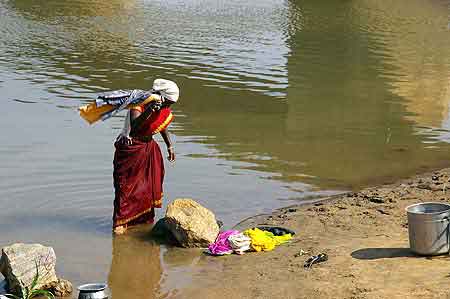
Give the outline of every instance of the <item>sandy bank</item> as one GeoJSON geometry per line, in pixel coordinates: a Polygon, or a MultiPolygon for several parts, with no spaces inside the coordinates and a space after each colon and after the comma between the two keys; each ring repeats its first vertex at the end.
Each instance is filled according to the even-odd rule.
{"type": "Polygon", "coordinates": [[[202,263],[209,266],[195,272],[191,286],[180,292],[179,298],[380,298],[450,298],[450,258],[443,256],[430,258],[413,256],[409,250],[407,223],[405,207],[411,204],[426,201],[439,201],[450,202],[450,168],[422,175],[393,184],[375,188],[369,188],[356,193],[339,196],[324,202],[302,206],[287,207],[276,211],[271,215],[250,219],[242,227],[258,224],[280,225],[292,228],[298,232],[293,242],[276,248],[275,251],[262,253],[249,253],[242,256],[204,257],[202,263]],[[308,270],[303,267],[304,261],[310,256],[321,252],[328,253],[329,260],[308,270]],[[299,255],[301,250],[310,252],[306,255],[299,255]]]}

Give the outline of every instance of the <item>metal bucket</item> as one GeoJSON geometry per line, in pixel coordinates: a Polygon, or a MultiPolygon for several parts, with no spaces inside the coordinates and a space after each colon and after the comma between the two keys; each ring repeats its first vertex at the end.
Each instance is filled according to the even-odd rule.
{"type": "Polygon", "coordinates": [[[411,205],[406,208],[408,219],[408,224],[410,248],[412,251],[420,255],[435,255],[447,253],[449,252],[449,228],[450,208],[449,204],[433,202],[428,202],[411,205]]]}
{"type": "Polygon", "coordinates": [[[78,287],[79,293],[78,299],[107,299],[108,297],[105,290],[107,287],[107,285],[103,283],[92,283],[90,284],[85,284],[78,287]]]}

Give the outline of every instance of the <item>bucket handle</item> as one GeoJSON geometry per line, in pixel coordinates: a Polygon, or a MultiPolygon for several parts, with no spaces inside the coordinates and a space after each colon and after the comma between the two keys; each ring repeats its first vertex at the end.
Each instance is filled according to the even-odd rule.
{"type": "Polygon", "coordinates": [[[446,216],[442,219],[445,221],[445,220],[448,221],[447,228],[447,247],[449,248],[449,252],[448,250],[447,254],[450,254],[450,219],[448,216],[446,216]]]}

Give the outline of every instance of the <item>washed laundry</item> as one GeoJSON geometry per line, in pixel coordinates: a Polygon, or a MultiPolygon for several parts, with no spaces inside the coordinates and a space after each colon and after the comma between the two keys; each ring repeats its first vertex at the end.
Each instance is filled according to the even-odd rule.
{"type": "Polygon", "coordinates": [[[231,236],[239,234],[240,232],[236,230],[229,230],[219,233],[214,243],[210,244],[208,247],[208,252],[212,255],[224,255],[233,253],[233,249],[228,239],[231,236]]]}
{"type": "Polygon", "coordinates": [[[282,236],[286,234],[291,234],[292,236],[295,235],[295,232],[287,228],[276,226],[258,226],[257,228],[261,230],[266,231],[272,232],[275,236],[282,236]]]}
{"type": "Polygon", "coordinates": [[[247,236],[242,233],[237,233],[239,234],[234,234],[230,236],[229,236],[228,240],[231,246],[235,253],[239,254],[243,254],[246,251],[250,250],[251,243],[251,239],[247,236]]]}
{"type": "Polygon", "coordinates": [[[206,252],[214,256],[233,254],[231,253],[242,254],[245,252],[252,250],[257,252],[264,251],[270,251],[279,245],[289,241],[295,233],[291,230],[280,227],[261,226],[246,230],[243,233],[236,230],[229,230],[219,233],[214,243],[210,244],[206,252]]]}
{"type": "Polygon", "coordinates": [[[159,110],[157,106],[159,105],[158,100],[167,100],[175,102],[179,99],[179,88],[173,81],[162,79],[156,79],[153,83],[153,87],[150,91],[146,91],[138,89],[128,90],[117,90],[104,93],[98,96],[96,100],[90,104],[79,107],[80,116],[91,124],[99,120],[105,120],[110,118],[125,109],[129,109],[138,106],[143,106],[153,102],[154,108],[155,110],[159,110]]]}
{"type": "Polygon", "coordinates": [[[249,229],[243,232],[251,239],[251,248],[257,252],[262,251],[269,251],[273,250],[276,246],[284,243],[292,239],[292,234],[288,233],[281,236],[275,236],[272,232],[261,230],[257,228],[249,229]]]}

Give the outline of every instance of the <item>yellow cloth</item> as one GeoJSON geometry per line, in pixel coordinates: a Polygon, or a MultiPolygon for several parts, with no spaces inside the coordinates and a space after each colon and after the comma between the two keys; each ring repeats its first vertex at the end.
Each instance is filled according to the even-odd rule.
{"type": "MultiPolygon", "coordinates": [[[[100,107],[97,107],[95,102],[86,105],[82,106],[78,108],[81,117],[86,120],[90,124],[91,124],[101,119],[104,114],[110,112],[117,107],[109,104],[104,105],[100,107]]],[[[127,109],[131,109],[148,104],[149,103],[160,98],[160,96],[153,93],[152,95],[139,104],[131,104],[127,106],[127,109]]]]}
{"type": "Polygon", "coordinates": [[[249,229],[243,232],[251,239],[251,248],[258,252],[261,251],[269,251],[273,250],[276,246],[286,242],[293,238],[291,234],[286,234],[282,236],[276,236],[270,232],[261,230],[257,228],[249,229]]]}
{"type": "Polygon", "coordinates": [[[97,107],[96,103],[94,101],[93,103],[83,106],[79,107],[78,109],[80,113],[80,116],[84,119],[90,124],[91,124],[101,119],[102,115],[113,110],[115,107],[112,105],[107,104],[100,107],[97,107]]]}

